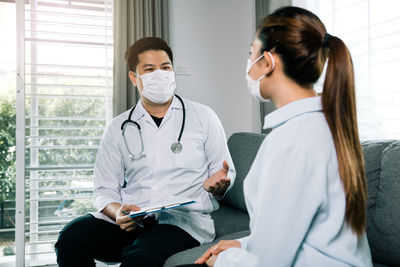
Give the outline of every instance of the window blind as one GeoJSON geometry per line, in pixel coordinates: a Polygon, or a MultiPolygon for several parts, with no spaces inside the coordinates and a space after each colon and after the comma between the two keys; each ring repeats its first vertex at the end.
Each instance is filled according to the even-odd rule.
{"type": "Polygon", "coordinates": [[[32,266],[55,263],[54,244],[62,227],[71,220],[89,211],[94,210],[93,199],[93,167],[103,130],[112,117],[112,79],[113,47],[112,0],[25,0],[23,5],[23,18],[16,17],[24,21],[22,29],[23,33],[24,56],[22,69],[24,74],[24,113],[16,115],[24,118],[24,147],[17,146],[17,150],[24,149],[25,170],[23,174],[24,184],[25,218],[23,229],[17,227],[17,231],[25,231],[24,249],[18,250],[21,242],[17,239],[17,253],[23,251],[26,266],[32,266]]]}

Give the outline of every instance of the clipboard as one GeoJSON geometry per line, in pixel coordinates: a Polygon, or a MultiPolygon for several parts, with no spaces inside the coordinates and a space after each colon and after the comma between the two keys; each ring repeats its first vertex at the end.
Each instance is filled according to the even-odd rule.
{"type": "Polygon", "coordinates": [[[197,201],[191,200],[190,201],[180,202],[176,202],[168,203],[164,205],[160,205],[149,207],[143,207],[143,209],[139,211],[131,211],[128,215],[132,218],[140,216],[144,216],[149,214],[163,211],[180,207],[192,204],[196,202],[197,201]]]}

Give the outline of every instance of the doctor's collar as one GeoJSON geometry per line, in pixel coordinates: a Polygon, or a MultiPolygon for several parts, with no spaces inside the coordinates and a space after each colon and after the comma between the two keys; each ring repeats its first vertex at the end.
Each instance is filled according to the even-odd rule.
{"type": "MultiPolygon", "coordinates": [[[[173,98],[173,99],[171,103],[171,108],[173,109],[177,109],[182,110],[182,106],[179,100],[174,93],[173,98]]],[[[184,108],[187,109],[187,107],[184,108]]]]}
{"type": "MultiPolygon", "coordinates": [[[[140,98],[136,105],[136,107],[132,115],[132,119],[135,120],[139,120],[144,117],[146,113],[148,113],[143,106],[141,99],[140,98]]],[[[174,95],[173,94],[173,98],[169,108],[167,109],[173,109],[182,110],[182,106],[178,98],[174,95]]],[[[185,106],[185,110],[187,110],[189,109],[186,104],[185,106]]]]}

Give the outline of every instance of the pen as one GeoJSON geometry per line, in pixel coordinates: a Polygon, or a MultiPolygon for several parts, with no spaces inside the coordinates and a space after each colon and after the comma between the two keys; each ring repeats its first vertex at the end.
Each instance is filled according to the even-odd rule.
{"type": "MultiPolygon", "coordinates": [[[[144,226],[142,223],[134,219],[132,220],[139,226],[143,228],[144,226]]],[[[125,211],[123,211],[121,212],[125,215],[129,215],[129,213],[125,211]]]]}

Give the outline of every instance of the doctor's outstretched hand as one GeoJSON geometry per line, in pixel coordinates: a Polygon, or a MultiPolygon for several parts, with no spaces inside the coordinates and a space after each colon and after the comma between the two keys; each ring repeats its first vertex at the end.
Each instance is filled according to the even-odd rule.
{"type": "Polygon", "coordinates": [[[203,188],[208,192],[213,194],[214,195],[223,195],[229,186],[230,184],[230,180],[227,176],[227,175],[229,168],[227,161],[223,161],[223,168],[205,180],[203,184],[203,188]]]}

